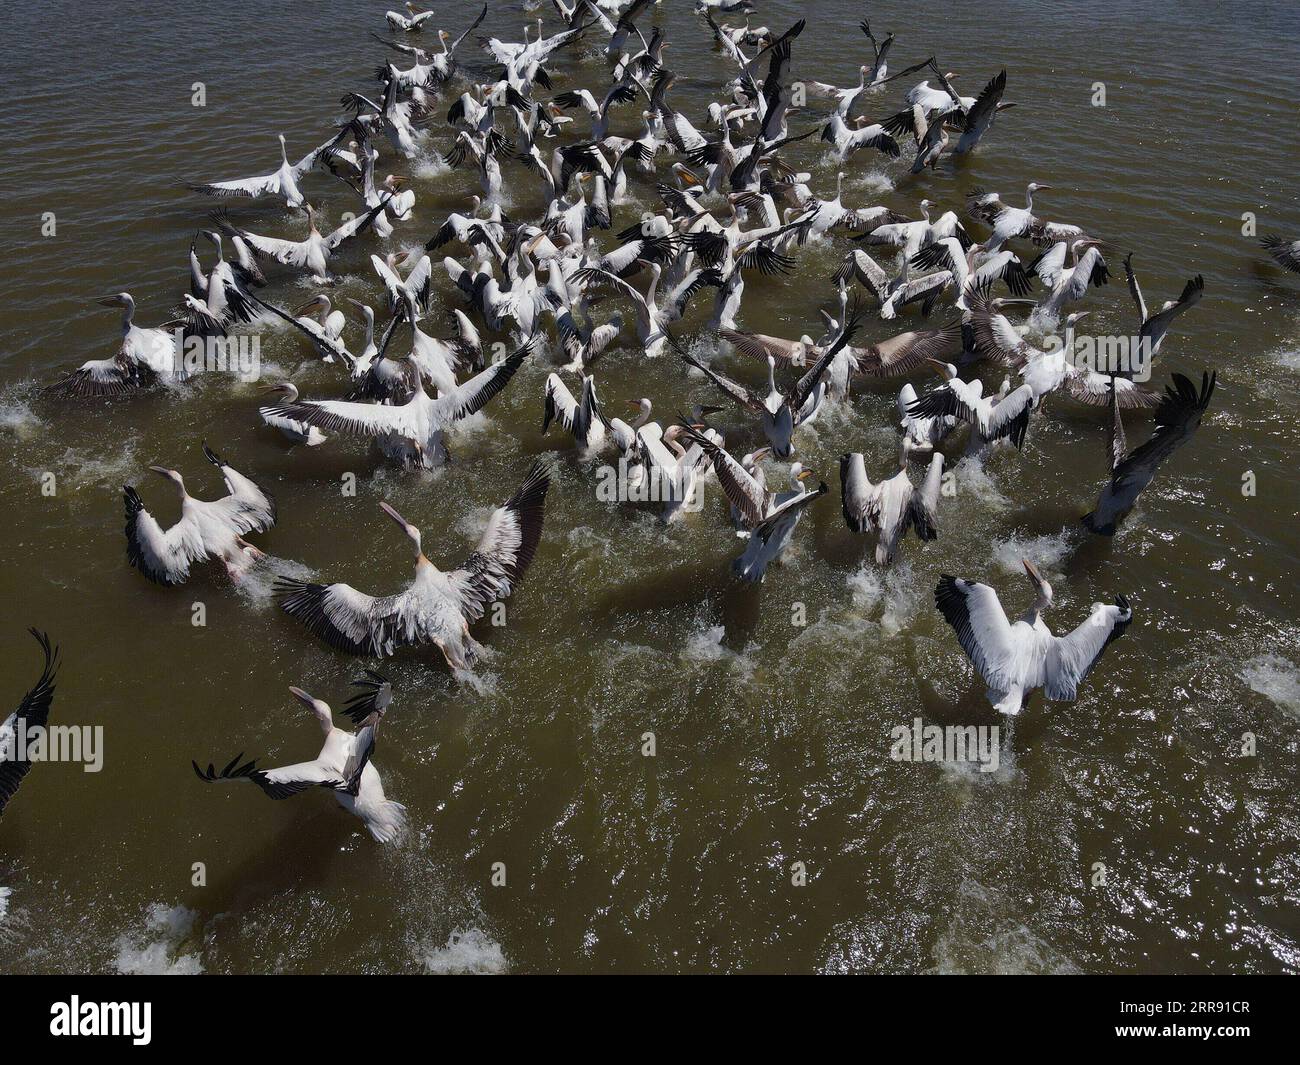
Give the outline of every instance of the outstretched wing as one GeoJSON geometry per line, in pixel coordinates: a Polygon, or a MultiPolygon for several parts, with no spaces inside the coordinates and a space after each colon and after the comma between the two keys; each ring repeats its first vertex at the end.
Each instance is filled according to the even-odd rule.
{"type": "Polygon", "coordinates": [[[534,463],[525,479],[508,501],[494,511],[476,549],[459,568],[447,576],[458,586],[462,608],[467,617],[476,620],[482,616],[488,604],[506,598],[519,583],[533,559],[542,532],[545,498],[550,485],[550,468],[542,459],[534,463]]]}
{"type": "Polygon", "coordinates": [[[242,752],[218,772],[211,763],[205,771],[192,761],[192,765],[199,779],[209,783],[234,780],[246,780],[257,785],[269,797],[277,800],[286,799],[312,787],[324,787],[333,790],[344,790],[347,782],[315,761],[306,762],[269,770],[257,769],[255,760],[240,764],[242,752]]]}
{"type": "Polygon", "coordinates": [[[1096,604],[1087,619],[1066,636],[1054,638],[1049,645],[1045,671],[1045,696],[1051,700],[1072,700],[1076,697],[1078,685],[1085,679],[1100,658],[1108,644],[1121,636],[1131,621],[1132,611],[1125,597],[1119,594],[1114,605],[1096,604]]]}
{"type": "Polygon", "coordinates": [[[935,592],[936,605],[956,633],[960,645],[984,680],[992,687],[1006,690],[1018,681],[1008,672],[1013,663],[1015,647],[1010,624],[995,592],[990,586],[942,574],[935,592]]]}
{"type": "MultiPolygon", "coordinates": [[[[43,670],[37,682],[27,691],[16,710],[0,724],[0,737],[14,734],[19,721],[25,722],[27,729],[46,726],[55,688],[55,681],[60,663],[58,648],[52,648],[48,635],[32,627],[29,631],[41,646],[44,658],[43,670]]],[[[0,816],[32,766],[26,751],[8,751],[0,744],[0,816]]]]}

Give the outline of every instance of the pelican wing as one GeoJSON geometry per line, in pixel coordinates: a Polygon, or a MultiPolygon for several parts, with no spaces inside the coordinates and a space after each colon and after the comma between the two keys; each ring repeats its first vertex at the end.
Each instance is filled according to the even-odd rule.
{"type": "Polygon", "coordinates": [[[791,517],[798,517],[803,509],[829,491],[828,486],[823,482],[815,489],[795,496],[773,509],[760,524],[754,527],[751,534],[752,539],[766,543],[783,521],[791,517]]]}
{"type": "Polygon", "coordinates": [[[1012,674],[1016,655],[1016,643],[1012,629],[996,593],[990,586],[942,574],[936,588],[936,605],[956,633],[960,645],[979,673],[991,687],[1005,690],[1019,682],[1020,678],[1012,674]]]}
{"type": "Polygon", "coordinates": [[[449,574],[449,579],[459,588],[462,611],[474,621],[482,616],[488,604],[501,600],[510,595],[533,560],[543,527],[545,497],[550,485],[550,469],[543,460],[534,463],[525,479],[507,502],[492,513],[485,531],[476,549],[458,569],[449,574]]]}
{"type": "Polygon", "coordinates": [[[961,352],[963,343],[961,319],[955,319],[940,329],[909,331],[857,351],[856,371],[874,377],[888,377],[909,374],[919,369],[929,360],[945,361],[961,352]]]}
{"type": "Polygon", "coordinates": [[[1131,621],[1132,611],[1125,597],[1119,594],[1114,605],[1095,604],[1088,618],[1067,636],[1054,638],[1048,646],[1045,667],[1045,696],[1052,701],[1071,700],[1076,698],[1078,685],[1085,679],[1099,660],[1108,644],[1121,636],[1131,621]]]}
{"type": "MultiPolygon", "coordinates": [[[[44,658],[43,670],[37,682],[26,692],[17,708],[0,725],[0,736],[11,735],[16,729],[19,721],[25,722],[28,730],[46,727],[55,689],[55,682],[60,662],[58,648],[52,649],[48,635],[32,627],[29,631],[41,646],[44,658]]],[[[0,744],[0,816],[32,766],[25,750],[20,753],[17,749],[10,753],[0,744]]]]}
{"type": "Polygon", "coordinates": [[[409,588],[392,596],[372,597],[343,582],[323,585],[281,577],[273,587],[282,609],[332,646],[356,654],[388,656],[398,647],[419,644],[422,632],[420,604],[409,588]]]}
{"type": "Polygon", "coordinates": [[[1178,301],[1143,321],[1140,331],[1140,339],[1149,339],[1152,350],[1159,347],[1175,318],[1195,305],[1203,297],[1204,285],[1203,275],[1199,275],[1187,281],[1178,301]]]}
{"type": "Polygon", "coordinates": [[[1034,401],[1034,390],[1029,384],[1022,384],[994,405],[987,417],[987,421],[981,430],[986,440],[991,441],[1007,438],[1018,448],[1022,447],[1034,401]]]}
{"type": "Polygon", "coordinates": [[[944,464],[943,454],[935,453],[931,459],[925,480],[919,490],[913,492],[910,498],[908,515],[911,526],[922,541],[933,541],[938,537],[937,508],[941,490],[944,464]]]}
{"type": "Polygon", "coordinates": [[[729,377],[713,370],[690,353],[670,334],[666,334],[681,357],[687,364],[697,369],[739,405],[757,413],[767,410],[761,399],[743,385],[729,377]]]}
{"type": "Polygon", "coordinates": [[[1069,375],[1066,382],[1066,388],[1070,396],[1080,402],[1093,406],[1109,404],[1113,380],[1116,399],[1120,407],[1127,409],[1146,409],[1157,406],[1161,400],[1160,394],[1144,388],[1127,378],[1115,377],[1093,371],[1081,371],[1069,375]]]}
{"type": "Polygon", "coordinates": [[[125,395],[136,392],[155,381],[155,372],[146,365],[120,355],[100,360],[90,360],[43,390],[45,394],[67,398],[87,398],[125,395]]]}
{"type": "Polygon", "coordinates": [[[1173,384],[1168,386],[1155,415],[1156,427],[1151,438],[1118,463],[1113,470],[1110,482],[1103,490],[1094,510],[1082,519],[1087,528],[1102,535],[1112,535],[1161,466],[1194,435],[1207,408],[1215,387],[1215,374],[1208,373],[1203,375],[1200,391],[1186,376],[1174,374],[1173,384]]]}
{"type": "Polygon", "coordinates": [[[265,195],[277,194],[280,190],[279,171],[274,173],[246,178],[215,182],[190,184],[190,190],[201,194],[218,197],[240,197],[255,198],[265,195]]]}
{"type": "Polygon", "coordinates": [[[578,423],[581,409],[577,401],[558,374],[552,373],[547,376],[545,388],[544,417],[541,433],[546,432],[552,420],[557,420],[571,434],[578,423]]]}
{"type": "Polygon", "coordinates": [[[719,481],[729,502],[742,514],[748,524],[752,526],[759,524],[766,516],[768,497],[765,487],[756,481],[733,456],[706,435],[686,426],[683,433],[699,448],[712,464],[719,481]]]}
{"type": "Polygon", "coordinates": [[[267,414],[295,419],[328,431],[368,437],[393,433],[410,440],[423,440],[425,427],[418,415],[416,404],[417,395],[403,403],[388,405],[332,400],[320,401],[303,401],[266,407],[267,414]]]}
{"type": "Polygon", "coordinates": [[[218,502],[229,514],[232,523],[238,525],[240,533],[252,531],[264,532],[275,524],[277,514],[275,500],[254,481],[233,468],[223,460],[204,443],[203,448],[205,455],[221,472],[230,495],[218,502]]]}
{"type": "Polygon", "coordinates": [[[312,787],[324,787],[333,790],[344,790],[346,783],[339,775],[316,761],[305,762],[269,770],[257,769],[255,759],[241,765],[242,752],[218,772],[211,763],[204,771],[193,761],[192,765],[198,778],[208,783],[233,780],[246,780],[257,785],[268,797],[278,800],[286,799],[312,787]]]}
{"type": "Polygon", "coordinates": [[[198,530],[193,520],[184,518],[164,532],[154,517],[146,510],[140,497],[132,485],[123,488],[126,518],[127,555],[129,563],[154,582],[170,586],[183,583],[188,577],[191,564],[208,557],[198,530]]]}
{"type": "Polygon", "coordinates": [[[533,350],[533,343],[529,342],[498,363],[494,363],[453,390],[435,400],[433,404],[435,421],[445,426],[478,412],[494,397],[503,390],[533,350]]]}
{"type": "Polygon", "coordinates": [[[730,343],[739,352],[748,356],[764,360],[770,355],[780,363],[787,365],[794,363],[797,354],[801,360],[804,356],[803,346],[797,342],[777,337],[743,331],[721,330],[719,335],[730,343]]]}
{"type": "Polygon", "coordinates": [[[1059,241],[1035,258],[1028,267],[1028,272],[1037,275],[1048,288],[1055,288],[1060,281],[1065,266],[1067,255],[1067,244],[1063,241],[1059,241]]]}

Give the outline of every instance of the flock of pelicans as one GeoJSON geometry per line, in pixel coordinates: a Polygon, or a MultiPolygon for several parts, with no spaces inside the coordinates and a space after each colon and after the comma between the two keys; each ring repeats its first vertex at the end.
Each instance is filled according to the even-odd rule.
{"type": "MultiPolygon", "coordinates": [[[[479,37],[493,65],[481,81],[463,55],[487,8],[464,31],[418,46],[433,14],[410,6],[386,19],[403,40],[377,38],[410,66],[380,65],[378,91],[343,96],[351,118],[295,163],[281,135],[279,165],[255,176],[192,185],[208,197],[277,200],[303,213],[303,233],[273,237],[214,211],[209,265],[191,243],[189,290],[172,322],[141,327],[128,292],[103,300],[122,311],[122,344],[111,358],[87,362],[46,391],[59,398],[127,396],[161,383],[184,388],[181,345],[282,319],[346,376],[343,398],[301,399],[293,382],[277,383],[260,419],[298,444],[316,447],[341,434],[370,440],[392,464],[427,469],[448,461],[447,435],[503,391],[524,362],[546,350],[558,356],[543,390],[543,428],[562,427],[587,455],[615,454],[623,477],[673,521],[706,479],[721,485],[744,550],[732,565],[739,579],[758,582],[791,540],[804,510],[827,492],[794,457],[800,432],[829,404],[848,402],[854,379],[940,377],[931,389],[901,383],[899,462],[874,481],[860,452],[841,457],[841,504],[849,529],[876,537],[875,561],[888,566],[909,530],[924,542],[937,536],[946,437],[965,427],[967,456],[1024,444],[1029,423],[1053,396],[1109,408],[1111,476],[1084,525],[1111,536],[1162,464],[1194,434],[1215,390],[1211,372],[1197,385],[1178,373],[1162,395],[1118,368],[1078,366],[1072,356],[1082,300],[1109,280],[1112,243],[1041,215],[1035,203],[1051,186],[1030,182],[1021,208],[988,191],[969,195],[964,217],[922,199],[917,218],[843,201],[843,169],[860,153],[914,154],[913,173],[980,146],[1009,107],[1005,70],[965,97],[932,57],[891,75],[887,59],[895,38],[877,39],[866,21],[858,82],[841,86],[791,77],[804,20],[783,31],[719,21],[752,8],[747,0],[698,0],[702,35],[711,36],[726,83],[702,116],[676,109],[664,35],[636,24],[654,7],[650,0],[552,0],[563,27],[525,26],[521,42],[479,37]],[[384,290],[382,329],[373,308],[352,300],[365,326],[360,349],[343,338],[349,319],[325,291],[294,311],[265,297],[270,271],[330,286],[342,255],[374,233],[383,239],[411,220],[416,194],[380,160],[435,158],[478,173],[482,193],[465,213],[451,213],[417,253],[369,256],[384,290]],[[630,316],[641,358],[676,357],[706,399],[725,401],[752,423],[751,448],[738,457],[708,419],[723,407],[698,402],[688,416],[661,426],[647,397],[627,420],[604,413],[593,371],[625,329],[621,312],[599,320],[594,309],[612,297],[630,316]],[[746,277],[791,272],[800,249],[812,241],[845,242],[818,338],[765,336],[741,328],[746,277]],[[724,374],[687,348],[671,328],[707,290],[713,294],[707,330],[767,372],[757,385],[724,374]],[[564,53],[595,46],[609,59],[605,84],[555,93],[550,81],[564,53]],[[829,193],[780,158],[784,145],[819,135],[840,169],[829,193]],[[325,231],[307,193],[325,170],[348,185],[358,202],[343,224],[325,231]],[[885,321],[947,307],[946,321],[863,346],[852,343],[872,306],[885,321]],[[539,186],[546,208],[531,222],[502,211],[505,174],[539,186]],[[612,210],[633,201],[632,184],[652,186],[663,207],[615,233],[612,210]],[[442,337],[428,319],[432,289],[443,274],[459,306],[448,314],[452,335],[442,337]],[[1128,449],[1120,411],[1153,409],[1155,426],[1144,444],[1128,449]],[[921,72],[899,106],[881,107],[894,80],[921,72]],[[1005,373],[999,390],[986,393],[975,371],[985,365],[1005,373]],[[435,149],[429,122],[445,113],[450,143],[435,149]],[[492,359],[484,335],[510,337],[509,353],[492,359]],[[635,107],[641,127],[623,136],[611,131],[635,107]],[[915,455],[928,456],[918,485],[909,473],[915,455]],[[788,472],[770,485],[769,464],[788,464],[788,472]],[[892,110],[877,122],[857,112],[892,110]],[[1027,324],[1008,316],[1031,306],[1027,324]]],[[[333,647],[382,658],[404,646],[436,644],[457,676],[471,670],[480,651],[470,626],[520,583],[541,537],[550,466],[539,460],[491,519],[476,549],[456,568],[440,570],[423,552],[420,530],[385,502],[379,504],[412,544],[415,576],[398,594],[374,597],[347,584],[278,580],[283,610],[333,647]]],[[[989,585],[943,574],[935,601],[1002,712],[1015,715],[1033,690],[1067,701],[1133,615],[1122,594],[1063,637],[1052,634],[1041,617],[1052,604],[1052,586],[1026,561],[1035,603],[1013,621],[989,585]]],[[[191,496],[178,470],[151,466],[179,495],[181,519],[164,529],[132,486],[124,489],[129,563],[158,584],[181,585],[197,563],[218,559],[235,581],[262,555],[248,539],[277,521],[274,499],[204,444],[227,489],[216,501],[191,496]]],[[[386,799],[370,755],[392,691],[382,675],[369,670],[345,710],[357,732],[336,728],[329,705],[291,687],[320,721],[326,742],[315,760],[265,771],[238,756],[221,769],[193,767],[204,781],[251,780],[273,799],[323,786],[384,842],[400,833],[403,807],[386,799]]],[[[1199,275],[1159,309],[1147,306],[1129,255],[1122,260],[1135,309],[1134,330],[1151,356],[1204,291],[1199,275]]],[[[38,632],[46,661],[42,677],[0,732],[46,721],[58,656],[38,632]]],[[[0,766],[0,811],[31,764],[9,756],[0,766]]],[[[1270,238],[1264,245],[1285,268],[1300,271],[1300,243],[1270,238]]]]}

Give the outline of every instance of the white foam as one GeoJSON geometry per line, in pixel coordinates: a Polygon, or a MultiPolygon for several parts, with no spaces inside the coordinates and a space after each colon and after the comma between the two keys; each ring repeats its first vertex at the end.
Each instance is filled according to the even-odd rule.
{"type": "Polygon", "coordinates": [[[35,414],[30,405],[30,398],[21,398],[15,389],[9,389],[0,395],[0,431],[9,433],[20,439],[28,439],[36,436],[44,424],[43,420],[35,414]]]}
{"type": "Polygon", "coordinates": [[[118,938],[115,965],[119,973],[133,975],[198,975],[204,971],[197,953],[189,954],[181,953],[180,948],[193,929],[198,913],[181,906],[169,907],[162,903],[153,903],[147,908],[143,932],[138,935],[127,933],[118,938]]]}
{"type": "Polygon", "coordinates": [[[725,663],[744,680],[750,679],[754,673],[755,663],[745,653],[737,652],[723,646],[722,641],[725,635],[725,626],[718,625],[706,627],[691,634],[681,652],[681,657],[684,662],[696,664],[725,663]]]}
{"type": "Polygon", "coordinates": [[[1293,663],[1276,655],[1269,654],[1256,657],[1244,663],[1240,675],[1252,690],[1270,699],[1273,703],[1293,716],[1300,717],[1300,670],[1293,663]]]}
{"type": "Polygon", "coordinates": [[[969,495],[991,509],[1004,510],[1011,508],[1011,501],[1001,493],[987,471],[983,461],[975,456],[964,456],[953,469],[956,485],[957,495],[959,499],[969,495]]]}
{"type": "Polygon", "coordinates": [[[884,604],[879,623],[882,636],[891,637],[906,629],[915,617],[922,601],[921,590],[918,585],[910,561],[897,562],[891,569],[882,569],[869,562],[864,562],[860,569],[846,577],[846,583],[851,591],[854,608],[866,615],[873,613],[876,607],[884,604]]]}
{"type": "Polygon", "coordinates": [[[274,596],[274,582],[279,577],[287,577],[307,582],[316,576],[316,571],[299,562],[270,555],[266,555],[253,563],[251,567],[243,572],[234,587],[255,608],[263,609],[272,603],[274,596]]]}
{"type": "Polygon", "coordinates": [[[1058,565],[1073,551],[1072,530],[1023,539],[1013,536],[994,545],[994,559],[1001,572],[1009,574],[1023,574],[1022,560],[1028,558],[1049,580],[1057,579],[1062,575],[1058,565]]]}
{"type": "Polygon", "coordinates": [[[7,887],[0,886],[0,924],[2,924],[8,911],[9,904],[8,900],[13,890],[7,887]]]}
{"type": "Polygon", "coordinates": [[[500,944],[479,929],[473,928],[466,930],[456,930],[451,933],[444,947],[424,951],[421,959],[425,973],[438,975],[459,974],[493,975],[508,972],[508,963],[500,944]]]}
{"type": "Polygon", "coordinates": [[[935,946],[935,971],[940,974],[1024,974],[1077,973],[1077,967],[1038,936],[1021,920],[1021,913],[1009,899],[969,878],[960,884],[950,924],[939,937],[935,946]]]}

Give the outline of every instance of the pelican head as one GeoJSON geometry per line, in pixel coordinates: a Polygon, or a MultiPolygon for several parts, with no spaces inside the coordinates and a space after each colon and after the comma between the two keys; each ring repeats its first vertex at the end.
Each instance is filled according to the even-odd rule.
{"type": "Polygon", "coordinates": [[[1091,313],[1087,311],[1081,312],[1074,312],[1068,315],[1065,321],[1066,327],[1073,327],[1077,322],[1091,313]]]}
{"type": "Polygon", "coordinates": [[[295,402],[298,398],[299,392],[297,386],[291,382],[286,381],[284,382],[273,383],[264,387],[263,391],[267,393],[278,393],[283,395],[288,403],[295,402]]]}
{"type": "Polygon", "coordinates": [[[127,291],[95,298],[96,302],[101,306],[112,308],[113,307],[134,307],[134,302],[133,298],[127,291]]]}
{"type": "Polygon", "coordinates": [[[380,508],[400,527],[414,546],[418,558],[423,558],[421,533],[419,529],[409,523],[388,502],[380,502],[380,508]]]}
{"type": "Polygon", "coordinates": [[[724,408],[722,406],[697,404],[692,407],[692,422],[704,422],[708,416],[721,412],[724,408]]]}
{"type": "Polygon", "coordinates": [[[1034,182],[1030,182],[1026,189],[1032,196],[1032,194],[1042,190],[1049,190],[1054,187],[1049,184],[1043,184],[1034,182]]]}
{"type": "Polygon", "coordinates": [[[957,370],[955,365],[930,358],[924,360],[941,376],[947,380],[951,380],[957,377],[957,370]]]}
{"type": "Polygon", "coordinates": [[[147,468],[152,472],[172,482],[175,486],[182,497],[186,494],[182,476],[177,470],[159,466],[151,466],[147,468]]]}
{"type": "Polygon", "coordinates": [[[792,488],[803,491],[802,481],[803,482],[813,476],[813,471],[805,468],[800,462],[797,461],[791,464],[790,471],[790,482],[792,488]]]}
{"type": "Polygon", "coordinates": [[[314,307],[319,307],[321,310],[322,317],[327,316],[332,308],[331,300],[324,294],[320,294],[313,297],[296,309],[295,313],[299,315],[314,307]]]}
{"type": "Polygon", "coordinates": [[[1053,591],[1051,585],[1043,578],[1035,565],[1029,559],[1022,559],[1022,564],[1031,583],[1035,588],[1038,596],[1036,609],[1041,610],[1045,609],[1053,603],[1053,591]]]}

